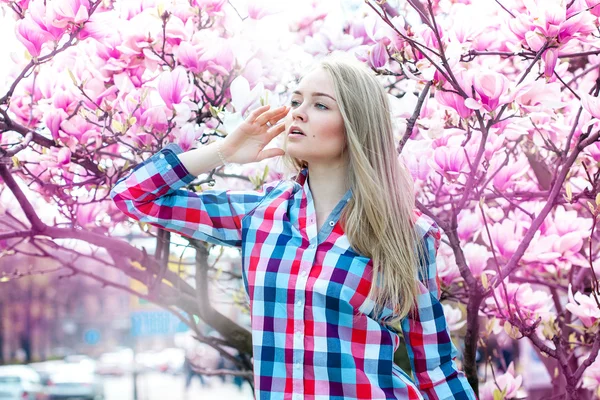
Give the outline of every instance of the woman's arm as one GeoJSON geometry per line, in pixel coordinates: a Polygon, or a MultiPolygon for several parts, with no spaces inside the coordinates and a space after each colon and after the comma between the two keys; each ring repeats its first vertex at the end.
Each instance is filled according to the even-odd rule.
{"type": "Polygon", "coordinates": [[[171,143],[145,161],[139,164],[126,176],[119,180],[111,190],[110,195],[119,209],[133,219],[148,223],[185,236],[220,245],[241,247],[241,222],[246,215],[256,208],[277,185],[279,181],[266,184],[258,191],[208,190],[196,193],[181,188],[193,181],[196,175],[189,172],[188,165],[197,173],[214,168],[221,163],[212,144],[200,149],[189,151],[184,154],[179,146],[171,143]]]}
{"type": "Polygon", "coordinates": [[[465,376],[457,367],[455,360],[458,352],[451,339],[444,314],[442,305],[439,300],[439,281],[437,276],[436,257],[440,239],[440,232],[436,224],[432,220],[423,238],[425,245],[425,257],[421,262],[425,263],[428,277],[420,277],[420,293],[417,297],[417,311],[403,319],[401,325],[408,352],[409,357],[415,380],[425,398],[431,400],[445,400],[456,399],[475,400],[476,396],[465,376]],[[427,288],[423,283],[427,282],[427,288]]]}

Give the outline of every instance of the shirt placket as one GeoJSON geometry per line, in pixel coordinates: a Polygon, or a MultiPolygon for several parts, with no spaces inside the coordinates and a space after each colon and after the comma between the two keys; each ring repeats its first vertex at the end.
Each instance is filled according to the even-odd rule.
{"type": "Polygon", "coordinates": [[[306,231],[309,244],[302,254],[302,261],[296,282],[295,291],[294,324],[295,328],[294,339],[294,351],[293,384],[293,400],[300,400],[304,398],[304,386],[303,382],[304,370],[304,356],[305,352],[304,343],[305,318],[304,314],[305,310],[306,294],[306,287],[309,274],[315,259],[318,243],[318,239],[316,229],[316,215],[313,207],[309,205],[307,219],[306,231]]]}

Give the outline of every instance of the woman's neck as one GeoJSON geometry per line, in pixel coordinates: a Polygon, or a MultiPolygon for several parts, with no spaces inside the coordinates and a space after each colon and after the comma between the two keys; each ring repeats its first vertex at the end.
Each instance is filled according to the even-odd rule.
{"type": "Polygon", "coordinates": [[[347,179],[348,169],[346,166],[313,166],[309,165],[308,170],[308,182],[315,206],[316,213],[329,213],[337,204],[342,198],[349,188],[346,183],[347,179]]]}

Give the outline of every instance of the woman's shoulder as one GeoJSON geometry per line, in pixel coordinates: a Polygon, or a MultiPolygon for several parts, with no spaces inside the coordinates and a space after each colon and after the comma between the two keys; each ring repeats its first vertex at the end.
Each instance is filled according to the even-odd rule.
{"type": "Polygon", "coordinates": [[[414,225],[416,231],[419,237],[423,237],[427,235],[431,235],[437,240],[441,239],[441,229],[433,219],[429,216],[418,209],[415,208],[413,211],[414,225]]]}

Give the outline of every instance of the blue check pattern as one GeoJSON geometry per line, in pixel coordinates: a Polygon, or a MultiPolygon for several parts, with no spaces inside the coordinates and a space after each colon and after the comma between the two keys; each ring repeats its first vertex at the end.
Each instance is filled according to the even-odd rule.
{"type": "Polygon", "coordinates": [[[440,229],[428,218],[415,210],[415,227],[423,238],[427,250],[423,261],[429,274],[419,280],[420,293],[416,300],[417,308],[414,314],[403,319],[397,330],[381,323],[394,313],[388,307],[378,316],[373,315],[374,303],[367,297],[372,279],[372,261],[352,249],[339,221],[342,210],[352,197],[350,189],[340,201],[319,230],[317,226],[314,204],[308,181],[308,170],[304,169],[294,178],[265,183],[260,190],[208,190],[197,193],[182,189],[196,177],[188,172],[177,157],[182,151],[178,145],[171,144],[137,166],[113,187],[111,196],[117,207],[129,217],[193,238],[215,244],[241,248],[243,282],[249,299],[254,357],[255,396],[262,400],[291,399],[430,399],[477,399],[456,362],[457,350],[451,340],[439,297],[439,281],[437,277],[435,259],[441,236],[440,229]],[[393,362],[393,355],[400,343],[398,332],[404,336],[414,374],[411,378],[393,362]]]}

